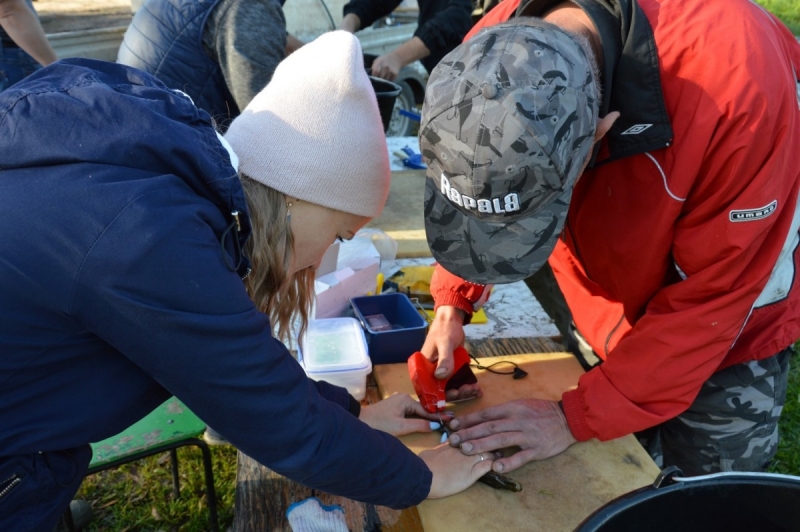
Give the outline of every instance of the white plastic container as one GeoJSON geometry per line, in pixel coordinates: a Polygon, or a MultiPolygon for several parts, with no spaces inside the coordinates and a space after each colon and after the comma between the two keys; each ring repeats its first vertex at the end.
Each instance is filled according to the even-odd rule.
{"type": "Polygon", "coordinates": [[[313,320],[309,322],[299,359],[309,377],[318,381],[323,381],[346,388],[357,401],[363,399],[366,393],[366,377],[372,370],[372,364],[367,352],[366,340],[360,323],[355,318],[342,317],[313,320]]]}

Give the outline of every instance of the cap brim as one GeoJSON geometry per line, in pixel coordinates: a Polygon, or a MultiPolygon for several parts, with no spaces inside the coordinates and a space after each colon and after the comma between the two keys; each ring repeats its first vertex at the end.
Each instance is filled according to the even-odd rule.
{"type": "Polygon", "coordinates": [[[510,283],[527,278],[544,265],[553,250],[564,224],[572,191],[571,187],[550,204],[540,210],[533,216],[507,223],[496,223],[482,222],[474,217],[465,214],[441,194],[431,178],[426,180],[425,201],[425,225],[427,240],[433,256],[446,270],[466,280],[481,284],[499,284],[510,283]]]}

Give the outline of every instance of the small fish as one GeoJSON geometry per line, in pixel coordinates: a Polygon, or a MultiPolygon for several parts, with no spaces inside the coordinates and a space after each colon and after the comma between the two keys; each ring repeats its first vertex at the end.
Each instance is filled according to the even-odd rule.
{"type": "Polygon", "coordinates": [[[478,481],[483,483],[495,489],[501,489],[516,492],[522,491],[522,487],[520,483],[510,477],[491,471],[479,478],[478,481]]]}
{"type": "Polygon", "coordinates": [[[482,61],[489,53],[493,47],[497,39],[497,35],[492,33],[484,44],[480,52],[480,56],[475,67],[477,69],[482,61]]]}
{"type": "Polygon", "coordinates": [[[512,265],[512,261],[502,261],[492,266],[499,273],[503,275],[521,275],[524,273],[515,269],[512,265]]]}
{"type": "Polygon", "coordinates": [[[542,77],[546,80],[549,85],[552,81],[556,79],[560,79],[564,81],[568,81],[566,77],[561,71],[557,70],[551,70],[542,74],[542,77]]]}
{"type": "Polygon", "coordinates": [[[556,54],[562,58],[565,62],[572,66],[574,66],[572,62],[562,55],[560,51],[553,47],[543,42],[536,39],[530,38],[526,38],[523,40],[527,43],[535,44],[541,48],[545,49],[556,54]]]}
{"type": "Polygon", "coordinates": [[[442,214],[439,218],[429,218],[429,223],[436,225],[442,226],[446,226],[450,224],[455,218],[458,213],[457,209],[451,209],[450,212],[446,212],[442,214]]]}
{"type": "Polygon", "coordinates": [[[568,115],[564,122],[555,134],[553,144],[557,148],[570,131],[570,127],[572,123],[579,119],[576,111],[568,115]]]}
{"type": "Polygon", "coordinates": [[[539,239],[535,245],[523,255],[518,257],[517,261],[530,255],[546,243],[548,243],[558,224],[558,217],[553,215],[551,221],[545,229],[540,232],[536,232],[535,234],[539,239]]]}
{"type": "Polygon", "coordinates": [[[518,112],[526,118],[530,120],[537,121],[541,121],[545,119],[550,118],[555,115],[550,114],[550,115],[538,113],[538,109],[535,108],[531,110],[524,108],[520,102],[516,102],[515,106],[518,112]]]}
{"type": "Polygon", "coordinates": [[[461,242],[461,239],[454,239],[450,240],[446,239],[439,235],[430,246],[431,250],[443,253],[448,251],[453,244],[461,242]]]}

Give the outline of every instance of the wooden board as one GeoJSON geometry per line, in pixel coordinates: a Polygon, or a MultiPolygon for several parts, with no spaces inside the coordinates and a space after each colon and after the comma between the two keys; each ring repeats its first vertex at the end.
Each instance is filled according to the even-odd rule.
{"type": "MultiPolygon", "coordinates": [[[[516,530],[551,532],[571,531],[596,509],[618,496],[651,483],[660,471],[632,435],[608,442],[591,441],[576,444],[560,455],[544,461],[532,462],[509,474],[523,485],[523,491],[516,493],[496,490],[479,483],[459,494],[443,499],[424,502],[417,507],[425,532],[516,530]]],[[[567,353],[533,353],[479,359],[483,366],[503,360],[512,360],[529,373],[524,379],[516,380],[507,375],[499,375],[480,370],[474,370],[484,392],[484,398],[449,405],[447,409],[460,413],[466,413],[523,397],[558,400],[563,392],[575,386],[583,370],[573,356],[567,353]]],[[[374,374],[382,398],[397,392],[414,393],[405,364],[375,365],[374,374]]],[[[400,439],[416,453],[438,444],[440,433],[412,434],[400,439]]]]}
{"type": "MultiPolygon", "coordinates": [[[[358,502],[353,500],[312,489],[290,480],[262,465],[240,451],[237,457],[237,468],[233,532],[293,532],[286,516],[286,511],[291,504],[316,496],[325,505],[339,505],[344,509],[347,529],[351,532],[424,532],[416,507],[396,510],[387,507],[358,502]]],[[[373,404],[381,399],[371,374],[367,380],[367,394],[362,404],[373,404]]]]}
{"type": "MultiPolygon", "coordinates": [[[[423,532],[422,524],[416,507],[399,510],[359,502],[310,489],[273,472],[243,453],[238,452],[233,531],[238,532],[292,532],[284,513],[290,504],[316,495],[325,504],[337,504],[343,507],[348,530],[352,532],[423,532]]],[[[502,356],[510,354],[536,352],[556,352],[561,350],[561,345],[551,338],[541,337],[537,338],[493,338],[477,340],[468,340],[466,346],[471,352],[480,357],[502,356]]],[[[373,404],[381,399],[378,389],[372,374],[367,377],[367,395],[362,404],[373,404]]]]}

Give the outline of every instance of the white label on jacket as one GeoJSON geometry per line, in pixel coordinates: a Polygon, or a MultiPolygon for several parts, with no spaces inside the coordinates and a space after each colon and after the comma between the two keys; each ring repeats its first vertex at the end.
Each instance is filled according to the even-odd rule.
{"type": "Polygon", "coordinates": [[[735,210],[730,211],[729,218],[731,222],[741,222],[761,220],[771,215],[777,209],[777,200],[773,200],[772,202],[765,206],[757,209],[735,210]]]}

